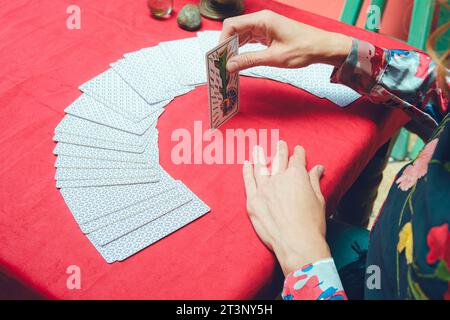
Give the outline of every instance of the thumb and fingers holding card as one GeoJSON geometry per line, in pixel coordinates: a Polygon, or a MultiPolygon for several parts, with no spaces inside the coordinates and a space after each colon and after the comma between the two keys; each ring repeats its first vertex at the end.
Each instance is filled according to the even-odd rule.
{"type": "MultiPolygon", "coordinates": [[[[238,73],[231,74],[226,71],[226,62],[232,57],[238,54],[239,42],[241,43],[240,52],[246,52],[263,50],[267,48],[264,39],[253,39],[249,40],[245,34],[240,37],[236,34],[227,39],[211,50],[206,53],[206,63],[210,120],[212,129],[217,128],[239,111],[239,78],[238,73]]],[[[330,80],[334,67],[326,64],[314,64],[307,67],[296,69],[286,69],[264,66],[254,67],[240,71],[241,75],[257,78],[266,78],[285,83],[304,90],[318,97],[327,99],[341,107],[346,107],[361,97],[361,95],[345,85],[333,83],[330,80]]],[[[218,41],[220,32],[216,31],[205,31],[199,34],[199,38],[204,44],[218,41]]]]}
{"type": "Polygon", "coordinates": [[[231,37],[227,39],[211,50],[206,53],[207,82],[208,86],[208,101],[210,120],[210,129],[216,129],[233,116],[239,111],[239,72],[231,73],[226,70],[227,61],[238,54],[239,41],[237,33],[231,37]]]}

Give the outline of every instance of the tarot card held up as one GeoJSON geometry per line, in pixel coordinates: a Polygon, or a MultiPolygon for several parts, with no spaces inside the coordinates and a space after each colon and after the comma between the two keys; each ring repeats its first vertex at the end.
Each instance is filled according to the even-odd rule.
{"type": "Polygon", "coordinates": [[[232,57],[238,54],[239,43],[237,33],[223,42],[213,49],[206,53],[207,82],[208,88],[208,101],[210,120],[210,129],[216,129],[239,111],[239,72],[229,73],[226,69],[227,61],[232,57]]]}

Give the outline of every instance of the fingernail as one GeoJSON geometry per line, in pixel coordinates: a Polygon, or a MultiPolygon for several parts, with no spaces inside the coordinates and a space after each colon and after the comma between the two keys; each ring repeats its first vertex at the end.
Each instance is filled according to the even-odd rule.
{"type": "Polygon", "coordinates": [[[262,146],[258,145],[257,148],[258,155],[260,156],[264,155],[264,150],[262,146]]]}
{"type": "Polygon", "coordinates": [[[282,140],[279,140],[277,144],[278,148],[279,147],[284,143],[286,143],[282,140]]]}
{"type": "Polygon", "coordinates": [[[319,165],[317,169],[320,176],[321,175],[324,173],[325,167],[323,165],[319,165]]]}
{"type": "Polygon", "coordinates": [[[253,159],[253,163],[257,163],[258,161],[258,147],[256,144],[253,148],[252,153],[253,159]]]}
{"type": "Polygon", "coordinates": [[[234,61],[229,61],[227,64],[227,68],[229,72],[233,72],[237,71],[238,67],[238,64],[234,61]]]}

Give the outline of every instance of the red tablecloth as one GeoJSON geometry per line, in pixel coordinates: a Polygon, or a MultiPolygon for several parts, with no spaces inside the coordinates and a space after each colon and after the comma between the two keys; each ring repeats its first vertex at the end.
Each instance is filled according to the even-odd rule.
{"type": "MultiPolygon", "coordinates": [[[[73,1],[57,0],[3,0],[0,4],[0,126],[0,263],[2,273],[15,278],[44,296],[55,298],[249,298],[261,295],[273,281],[276,264],[273,256],[258,239],[247,217],[240,165],[174,165],[170,159],[170,152],[175,143],[169,139],[174,128],[186,128],[192,132],[194,119],[208,123],[206,87],[202,86],[174,100],[158,122],[161,165],[174,177],[181,180],[212,208],[209,214],[121,263],[107,264],[79,229],[55,185],[52,132],[64,114],[63,110],[79,95],[78,86],[103,71],[124,53],[157,44],[161,41],[196,36],[177,27],[175,16],[163,22],[149,17],[146,0],[128,0],[74,1],[81,8],[81,30],[66,29],[67,8],[73,1]],[[69,290],[66,286],[66,267],[77,264],[81,269],[81,290],[69,290]]],[[[322,187],[330,209],[334,206],[374,153],[407,119],[402,113],[373,105],[362,98],[345,110],[296,88],[269,80],[241,78],[241,112],[222,128],[279,128],[281,137],[291,145],[300,144],[307,148],[308,166],[320,163],[327,167],[322,187]]],[[[270,1],[246,0],[247,13],[267,8],[306,23],[355,36],[386,47],[407,47],[399,42],[324,18],[270,1]]],[[[204,19],[203,29],[220,29],[222,24],[204,19]]],[[[188,1],[175,0],[176,12],[188,1]]],[[[3,294],[11,288],[0,284],[3,294]]]]}

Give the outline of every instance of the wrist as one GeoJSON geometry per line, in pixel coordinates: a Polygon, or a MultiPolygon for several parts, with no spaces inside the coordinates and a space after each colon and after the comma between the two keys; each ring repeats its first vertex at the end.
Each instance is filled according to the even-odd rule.
{"type": "Polygon", "coordinates": [[[353,43],[353,39],[351,37],[341,34],[328,32],[325,38],[322,42],[325,46],[319,55],[318,59],[319,59],[318,63],[324,63],[332,65],[338,67],[346,60],[351,51],[353,43]]]}
{"type": "Polygon", "coordinates": [[[294,247],[288,243],[282,243],[274,245],[273,248],[275,254],[285,276],[306,265],[323,259],[331,257],[330,249],[329,248],[324,237],[320,235],[313,237],[301,237],[308,240],[299,240],[296,246],[294,247]]]}

